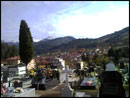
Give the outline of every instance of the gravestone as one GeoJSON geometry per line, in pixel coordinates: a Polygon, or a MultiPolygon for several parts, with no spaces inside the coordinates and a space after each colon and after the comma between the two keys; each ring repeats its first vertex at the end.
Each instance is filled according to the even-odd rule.
{"type": "Polygon", "coordinates": [[[68,80],[68,66],[67,64],[65,68],[66,72],[66,83],[64,87],[63,89],[62,87],[62,97],[73,97],[73,92],[74,92],[72,88],[70,86],[68,80]]]}
{"type": "Polygon", "coordinates": [[[107,96],[111,97],[109,96],[120,97],[125,97],[125,91],[123,87],[123,81],[122,76],[119,72],[115,71],[115,67],[113,63],[110,63],[106,65],[106,70],[105,71],[101,73],[100,77],[101,83],[101,87],[99,89],[99,97],[103,97],[107,96]]]}
{"type": "Polygon", "coordinates": [[[115,71],[115,67],[114,63],[110,62],[112,63],[108,63],[106,66],[105,72],[106,71],[115,71]]]}
{"type": "Polygon", "coordinates": [[[3,71],[3,77],[9,77],[9,71],[3,71]]]}

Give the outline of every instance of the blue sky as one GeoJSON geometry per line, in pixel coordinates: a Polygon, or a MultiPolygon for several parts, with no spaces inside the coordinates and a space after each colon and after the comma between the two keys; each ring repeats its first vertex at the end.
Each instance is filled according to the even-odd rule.
{"type": "Polygon", "coordinates": [[[25,20],[30,28],[33,38],[34,41],[39,41],[37,40],[43,39],[49,36],[61,37],[66,36],[72,36],[76,38],[97,38],[107,34],[113,33],[115,31],[121,30],[121,29],[129,26],[129,1],[2,1],[1,13],[2,15],[1,20],[1,32],[2,40],[7,41],[18,41],[19,37],[19,34],[20,22],[22,19],[25,20]]]}

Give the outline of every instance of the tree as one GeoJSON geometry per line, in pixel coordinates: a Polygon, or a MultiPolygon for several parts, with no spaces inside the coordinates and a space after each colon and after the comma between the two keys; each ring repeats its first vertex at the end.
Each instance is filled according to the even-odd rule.
{"type": "Polygon", "coordinates": [[[32,59],[34,51],[33,45],[33,41],[30,30],[26,22],[24,21],[26,20],[21,20],[20,28],[19,33],[19,52],[21,61],[26,64],[26,74],[28,72],[27,69],[27,65],[32,59]]]}
{"type": "Polygon", "coordinates": [[[10,57],[13,57],[18,55],[18,53],[17,49],[15,45],[10,46],[10,45],[7,44],[9,43],[2,42],[1,45],[1,57],[2,59],[6,59],[10,57]]]}
{"type": "Polygon", "coordinates": [[[18,55],[18,52],[16,46],[12,45],[10,48],[10,57],[13,57],[18,55]]]}
{"type": "Polygon", "coordinates": [[[110,48],[108,51],[108,56],[110,57],[114,57],[115,52],[113,48],[110,48]]]}
{"type": "Polygon", "coordinates": [[[98,56],[96,53],[93,58],[94,63],[96,63],[96,58],[97,60],[98,56]]]}
{"type": "Polygon", "coordinates": [[[120,56],[121,56],[121,52],[120,49],[115,49],[115,51],[114,55],[115,53],[114,58],[114,62],[116,66],[118,65],[120,56]]]}

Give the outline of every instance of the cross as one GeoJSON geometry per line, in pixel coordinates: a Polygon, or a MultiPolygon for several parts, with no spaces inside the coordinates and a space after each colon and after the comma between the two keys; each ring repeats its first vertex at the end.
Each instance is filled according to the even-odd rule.
{"type": "Polygon", "coordinates": [[[68,67],[70,66],[66,65],[65,67],[66,73],[66,86],[69,86],[68,77],[68,67]]]}

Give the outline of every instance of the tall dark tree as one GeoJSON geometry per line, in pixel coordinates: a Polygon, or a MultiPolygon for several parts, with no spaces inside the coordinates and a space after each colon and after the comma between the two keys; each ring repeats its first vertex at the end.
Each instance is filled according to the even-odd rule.
{"type": "Polygon", "coordinates": [[[25,20],[21,20],[20,28],[19,33],[19,52],[21,61],[26,64],[26,72],[28,72],[27,69],[27,65],[32,59],[34,51],[33,45],[33,41],[30,30],[25,20]]]}
{"type": "Polygon", "coordinates": [[[108,56],[110,57],[114,57],[115,53],[115,52],[114,48],[110,48],[108,51],[108,56]]]}
{"type": "Polygon", "coordinates": [[[119,60],[121,55],[121,50],[119,49],[115,49],[114,62],[116,66],[119,64],[119,60]]]}

